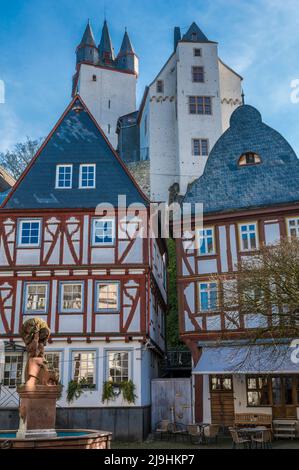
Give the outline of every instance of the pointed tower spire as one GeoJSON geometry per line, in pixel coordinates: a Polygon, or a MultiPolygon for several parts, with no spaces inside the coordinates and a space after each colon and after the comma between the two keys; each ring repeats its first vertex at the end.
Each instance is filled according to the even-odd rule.
{"type": "Polygon", "coordinates": [[[125,31],[120,49],[120,50],[117,56],[117,63],[120,68],[128,70],[135,73],[137,76],[138,74],[138,58],[135,52],[129,37],[127,30],[125,27],[125,31]]]}
{"type": "Polygon", "coordinates": [[[192,42],[209,42],[208,38],[207,37],[198,26],[194,21],[191,26],[190,26],[188,30],[185,34],[182,39],[183,41],[192,42]]]}
{"type": "Polygon", "coordinates": [[[86,62],[94,64],[98,62],[98,54],[94,37],[90,23],[89,19],[83,35],[81,41],[76,50],[77,64],[81,62],[86,62]]]}
{"type": "Polygon", "coordinates": [[[112,63],[115,60],[114,51],[111,40],[107,23],[106,19],[103,26],[101,38],[100,43],[98,47],[99,57],[100,63],[108,65],[112,63]]]}
{"type": "Polygon", "coordinates": [[[128,34],[126,30],[125,31],[124,36],[118,56],[123,55],[129,53],[135,53],[132,45],[128,34]]]}

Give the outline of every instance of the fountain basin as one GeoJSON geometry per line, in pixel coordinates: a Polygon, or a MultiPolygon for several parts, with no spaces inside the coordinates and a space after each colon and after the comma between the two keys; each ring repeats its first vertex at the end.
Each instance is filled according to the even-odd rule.
{"type": "Polygon", "coordinates": [[[57,437],[53,438],[25,439],[17,439],[17,431],[13,430],[0,430],[0,449],[10,448],[15,449],[75,449],[110,449],[110,444],[112,437],[112,433],[110,432],[96,430],[74,429],[62,429],[57,431],[57,437]]]}

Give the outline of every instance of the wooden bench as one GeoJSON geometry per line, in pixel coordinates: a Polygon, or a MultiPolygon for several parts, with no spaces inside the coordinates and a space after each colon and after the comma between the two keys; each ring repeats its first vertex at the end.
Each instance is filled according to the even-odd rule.
{"type": "Polygon", "coordinates": [[[264,426],[268,427],[272,429],[272,415],[260,413],[238,413],[240,414],[235,414],[235,426],[237,427],[250,425],[259,426],[264,426]]]}

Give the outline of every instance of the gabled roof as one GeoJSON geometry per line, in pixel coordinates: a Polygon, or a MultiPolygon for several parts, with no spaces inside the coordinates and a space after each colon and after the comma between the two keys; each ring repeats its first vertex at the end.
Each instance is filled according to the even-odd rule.
{"type": "Polygon", "coordinates": [[[87,46],[96,47],[96,45],[93,33],[91,27],[89,20],[86,27],[86,28],[81,41],[78,47],[82,47],[87,46]]]}
{"type": "Polygon", "coordinates": [[[193,22],[186,33],[182,37],[181,41],[186,42],[210,42],[206,36],[198,26],[195,22],[193,22]]]}
{"type": "Polygon", "coordinates": [[[238,107],[231,117],[230,127],[219,139],[210,153],[203,175],[189,186],[188,190],[183,202],[192,203],[203,203],[203,209],[205,214],[228,212],[299,202],[299,161],[295,153],[289,144],[279,133],[262,122],[262,117],[258,110],[248,104],[238,107]],[[240,156],[247,152],[254,152],[260,157],[261,163],[254,165],[238,166],[240,156]]]}
{"type": "Polygon", "coordinates": [[[116,207],[118,202],[118,195],[127,195],[127,205],[137,203],[148,205],[149,201],[137,184],[115,151],[80,97],[76,95],[52,131],[14,187],[9,194],[2,207],[6,209],[52,209],[83,208],[94,209],[99,203],[108,203],[116,207]],[[79,166],[83,163],[96,163],[96,189],[79,189],[79,166]],[[56,169],[57,164],[73,164],[73,189],[55,189],[56,169]]]}
{"type": "Polygon", "coordinates": [[[132,45],[128,34],[127,31],[125,31],[123,39],[120,50],[118,54],[118,56],[120,56],[128,54],[128,53],[135,54],[134,50],[132,45]]]}
{"type": "Polygon", "coordinates": [[[105,20],[103,25],[101,38],[100,43],[98,47],[99,51],[100,59],[103,59],[105,54],[108,54],[112,61],[113,60],[115,59],[113,45],[112,47],[112,42],[110,36],[107,21],[105,20]]]}

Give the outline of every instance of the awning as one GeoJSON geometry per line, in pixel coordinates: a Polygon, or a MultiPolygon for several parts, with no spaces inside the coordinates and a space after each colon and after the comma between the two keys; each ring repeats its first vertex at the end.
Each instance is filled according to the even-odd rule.
{"type": "Polygon", "coordinates": [[[215,374],[270,374],[276,373],[281,374],[299,374],[299,345],[289,343],[287,344],[275,344],[265,344],[226,346],[203,347],[201,358],[191,373],[204,375],[215,374]]]}

